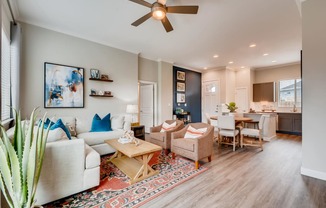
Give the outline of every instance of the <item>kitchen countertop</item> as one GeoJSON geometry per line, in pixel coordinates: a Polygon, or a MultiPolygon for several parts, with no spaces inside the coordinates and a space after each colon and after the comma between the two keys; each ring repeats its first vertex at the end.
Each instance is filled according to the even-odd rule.
{"type": "Polygon", "coordinates": [[[295,114],[301,114],[301,112],[293,112],[287,111],[289,112],[285,111],[276,111],[272,112],[270,111],[264,112],[258,111],[254,113],[248,113],[250,112],[246,113],[243,114],[259,114],[274,113],[280,113],[295,114]]]}

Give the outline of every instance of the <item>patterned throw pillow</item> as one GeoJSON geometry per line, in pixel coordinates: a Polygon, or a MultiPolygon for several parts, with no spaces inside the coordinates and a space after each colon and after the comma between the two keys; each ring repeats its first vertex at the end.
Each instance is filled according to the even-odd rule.
{"type": "Polygon", "coordinates": [[[163,132],[171,130],[176,127],[176,122],[171,123],[173,124],[169,124],[165,122],[162,124],[162,127],[160,131],[161,132],[163,132]]]}
{"type": "Polygon", "coordinates": [[[203,128],[197,129],[193,128],[190,124],[189,126],[184,137],[185,138],[197,138],[203,135],[207,130],[207,128],[203,128]]]}

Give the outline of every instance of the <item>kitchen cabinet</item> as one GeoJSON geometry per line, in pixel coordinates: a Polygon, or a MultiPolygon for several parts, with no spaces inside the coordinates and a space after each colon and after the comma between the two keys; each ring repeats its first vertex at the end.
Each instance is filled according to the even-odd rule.
{"type": "Polygon", "coordinates": [[[275,82],[269,82],[267,83],[261,83],[253,84],[253,102],[259,102],[264,101],[271,102],[275,102],[275,82]]]}
{"type": "Polygon", "coordinates": [[[278,113],[278,132],[282,132],[292,134],[301,134],[302,132],[302,114],[300,113],[278,113]]]}

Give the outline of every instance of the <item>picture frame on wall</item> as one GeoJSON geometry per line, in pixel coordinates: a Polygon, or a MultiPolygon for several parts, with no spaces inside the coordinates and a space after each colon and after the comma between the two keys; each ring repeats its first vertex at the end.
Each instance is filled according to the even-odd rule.
{"type": "Polygon", "coordinates": [[[177,93],[177,103],[185,103],[185,93],[177,93]]]}
{"type": "Polygon", "coordinates": [[[185,92],[185,83],[181,82],[177,82],[177,91],[180,92],[185,92]]]}
{"type": "Polygon", "coordinates": [[[179,71],[177,71],[177,80],[185,81],[185,72],[179,71]]]}
{"type": "Polygon", "coordinates": [[[44,64],[44,108],[84,108],[84,69],[85,68],[52,63],[46,62],[44,64]]]}

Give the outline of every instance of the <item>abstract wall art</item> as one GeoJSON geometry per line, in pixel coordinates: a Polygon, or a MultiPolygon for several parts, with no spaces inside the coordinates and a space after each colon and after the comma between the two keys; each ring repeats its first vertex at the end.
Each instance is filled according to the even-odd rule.
{"type": "Polygon", "coordinates": [[[44,65],[44,108],[84,108],[84,68],[64,65],[45,62],[44,65]]]}

